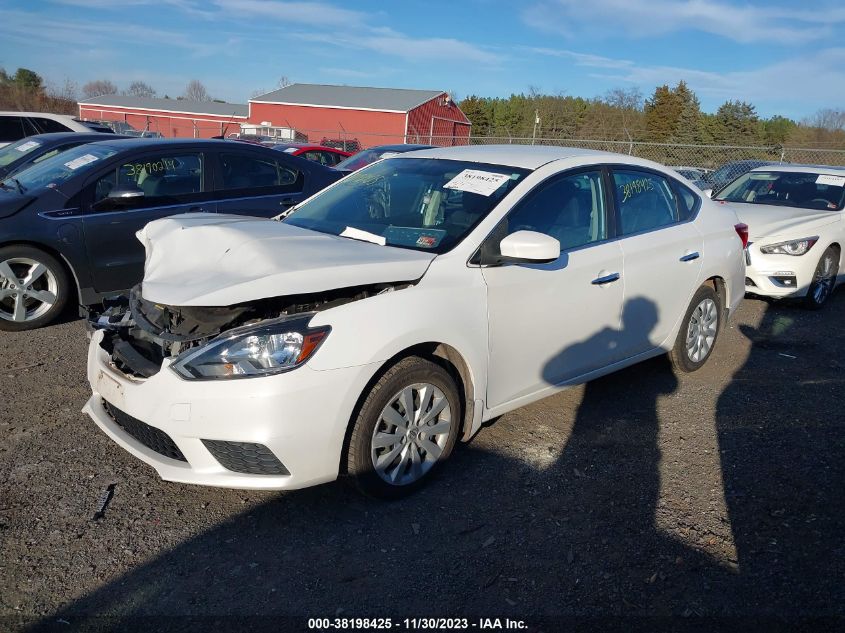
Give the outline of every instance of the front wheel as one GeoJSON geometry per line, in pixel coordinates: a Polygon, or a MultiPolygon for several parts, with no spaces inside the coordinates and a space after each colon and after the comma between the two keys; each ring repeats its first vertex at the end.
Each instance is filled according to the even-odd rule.
{"type": "Polygon", "coordinates": [[[696,371],[703,366],[711,354],[720,330],[720,320],[722,312],[721,302],[718,293],[711,287],[706,285],[699,288],[695,294],[686,313],[673,348],[669,354],[670,361],[675,369],[685,373],[696,371]]]}
{"type": "Polygon", "coordinates": [[[456,441],[462,418],[462,407],[455,381],[444,368],[428,360],[418,357],[408,357],[395,364],[373,385],[354,421],[348,447],[347,470],[355,484],[364,494],[384,498],[398,498],[411,493],[430,479],[432,471],[450,455],[456,441]]]}
{"type": "Polygon", "coordinates": [[[835,248],[831,246],[824,251],[818,263],[813,278],[804,301],[806,307],[815,310],[820,309],[828,299],[834,288],[839,266],[839,253],[835,248]]]}
{"type": "Polygon", "coordinates": [[[70,293],[70,285],[67,274],[58,260],[47,253],[36,248],[24,245],[0,247],[0,330],[11,331],[19,331],[35,329],[48,324],[57,318],[66,304],[70,293]]]}

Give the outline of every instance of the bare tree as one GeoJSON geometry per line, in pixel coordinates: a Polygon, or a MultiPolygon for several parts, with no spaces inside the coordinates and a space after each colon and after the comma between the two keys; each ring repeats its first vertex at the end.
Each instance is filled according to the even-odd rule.
{"type": "Polygon", "coordinates": [[[827,108],[818,111],[803,123],[808,125],[830,131],[842,130],[845,129],[845,110],[838,110],[827,108]]]}
{"type": "Polygon", "coordinates": [[[282,75],[279,79],[277,83],[277,88],[280,89],[286,87],[292,83],[287,75],[282,75]]]}
{"type": "Polygon", "coordinates": [[[639,89],[635,87],[629,89],[619,88],[615,88],[608,91],[605,95],[603,101],[613,107],[625,110],[641,110],[643,106],[643,96],[639,89]]]}
{"type": "Polygon", "coordinates": [[[110,80],[97,80],[86,83],[82,88],[83,96],[86,98],[94,98],[102,95],[117,94],[118,90],[117,86],[110,80]]]}
{"type": "Polygon", "coordinates": [[[151,98],[156,96],[156,92],[154,88],[145,82],[137,80],[139,81],[133,81],[125,92],[125,94],[143,98],[151,98]]]}
{"type": "Polygon", "coordinates": [[[193,79],[187,85],[182,98],[186,100],[202,102],[212,100],[206,88],[199,80],[193,79]]]}

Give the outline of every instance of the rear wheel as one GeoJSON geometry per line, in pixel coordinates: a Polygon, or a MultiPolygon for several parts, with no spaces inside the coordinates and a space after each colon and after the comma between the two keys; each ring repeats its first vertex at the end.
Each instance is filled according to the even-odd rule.
{"type": "Polygon", "coordinates": [[[430,479],[432,471],[450,455],[457,438],[462,414],[462,407],[455,381],[444,368],[428,360],[418,357],[409,357],[401,360],[387,371],[372,387],[354,421],[348,448],[347,471],[359,489],[369,495],[384,498],[398,498],[413,492],[430,479]]]}
{"type": "Polygon", "coordinates": [[[721,303],[718,293],[711,287],[706,285],[699,288],[693,298],[685,316],[674,346],[669,355],[670,361],[675,369],[685,373],[696,371],[703,366],[711,354],[720,330],[722,309],[721,303]]]}
{"type": "Polygon", "coordinates": [[[835,247],[831,246],[824,251],[818,263],[811,283],[804,301],[806,307],[816,310],[821,308],[828,299],[834,288],[839,267],[839,253],[835,247]]]}
{"type": "Polygon", "coordinates": [[[62,265],[52,255],[33,247],[22,245],[14,245],[0,248],[0,330],[11,331],[20,331],[34,329],[47,325],[59,316],[67,302],[70,290],[68,277],[62,265]]]}

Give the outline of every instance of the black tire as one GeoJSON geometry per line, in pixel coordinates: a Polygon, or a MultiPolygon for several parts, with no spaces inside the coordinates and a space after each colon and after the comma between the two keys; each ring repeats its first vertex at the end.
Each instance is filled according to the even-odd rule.
{"type": "MultiPolygon", "coordinates": [[[[45,326],[52,322],[63,312],[72,289],[67,273],[61,263],[53,256],[37,248],[25,245],[13,245],[0,248],[0,265],[7,263],[14,273],[24,271],[23,264],[8,263],[18,259],[24,259],[34,261],[46,267],[47,273],[38,278],[32,287],[36,291],[45,290],[51,276],[55,283],[55,300],[50,307],[36,317],[21,321],[13,321],[15,303],[13,297],[6,297],[0,300],[0,331],[20,331],[36,329],[45,326]]],[[[0,289],[9,290],[12,284],[19,286],[0,274],[0,289]]]]}
{"type": "Polygon", "coordinates": [[[718,293],[710,285],[703,285],[696,292],[684,317],[674,345],[668,355],[673,368],[678,372],[689,373],[696,371],[704,365],[712,354],[722,328],[723,312],[723,307],[718,293]],[[694,317],[697,321],[702,316],[698,309],[708,300],[712,301],[715,308],[715,330],[706,352],[700,358],[693,358],[688,349],[688,342],[692,339],[693,329],[697,326],[693,323],[694,317]]]}
{"type": "MultiPolygon", "coordinates": [[[[451,454],[461,427],[463,408],[455,381],[443,367],[423,358],[414,356],[404,358],[388,369],[371,388],[352,423],[352,427],[347,450],[347,473],[354,484],[363,494],[384,499],[395,499],[409,495],[431,480],[432,475],[451,454]],[[381,424],[382,411],[391,404],[402,390],[419,383],[426,383],[435,387],[444,395],[450,410],[451,425],[440,454],[426,472],[413,482],[400,484],[390,483],[376,472],[373,454],[373,440],[377,424],[381,424]]],[[[389,448],[377,449],[387,453],[391,452],[389,448]]],[[[395,458],[401,460],[404,450],[395,458]]],[[[425,453],[418,450],[417,455],[425,453]]],[[[406,464],[409,470],[412,464],[406,464]]],[[[419,402],[415,399],[414,406],[419,402]]]]}
{"type": "Polygon", "coordinates": [[[808,309],[815,310],[821,309],[832,293],[835,286],[840,260],[840,253],[835,247],[830,246],[822,253],[814,273],[813,280],[804,299],[804,304],[808,309]]]}

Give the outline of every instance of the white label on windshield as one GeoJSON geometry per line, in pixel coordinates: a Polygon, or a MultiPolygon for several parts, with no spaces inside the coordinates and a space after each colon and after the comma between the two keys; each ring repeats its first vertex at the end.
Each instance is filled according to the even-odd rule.
{"type": "Polygon", "coordinates": [[[393,157],[399,155],[399,152],[386,151],[379,156],[379,158],[383,159],[393,157]]]}
{"type": "Polygon", "coordinates": [[[500,174],[477,170],[467,169],[457,175],[443,186],[444,188],[451,189],[488,196],[498,189],[502,184],[510,179],[510,175],[500,174]]]}
{"type": "Polygon", "coordinates": [[[98,157],[91,154],[86,154],[77,158],[65,163],[66,167],[72,170],[75,170],[85,165],[89,164],[98,160],[98,157]]]}
{"type": "Polygon", "coordinates": [[[292,153],[296,152],[298,148],[292,147],[282,150],[285,152],[283,153],[292,153]]]}
{"type": "Polygon", "coordinates": [[[25,152],[40,146],[40,143],[35,141],[31,141],[24,143],[16,148],[19,152],[25,152]]]}
{"type": "Polygon", "coordinates": [[[816,184],[830,185],[831,186],[845,187],[845,176],[823,175],[819,175],[816,180],[816,184]]]}

